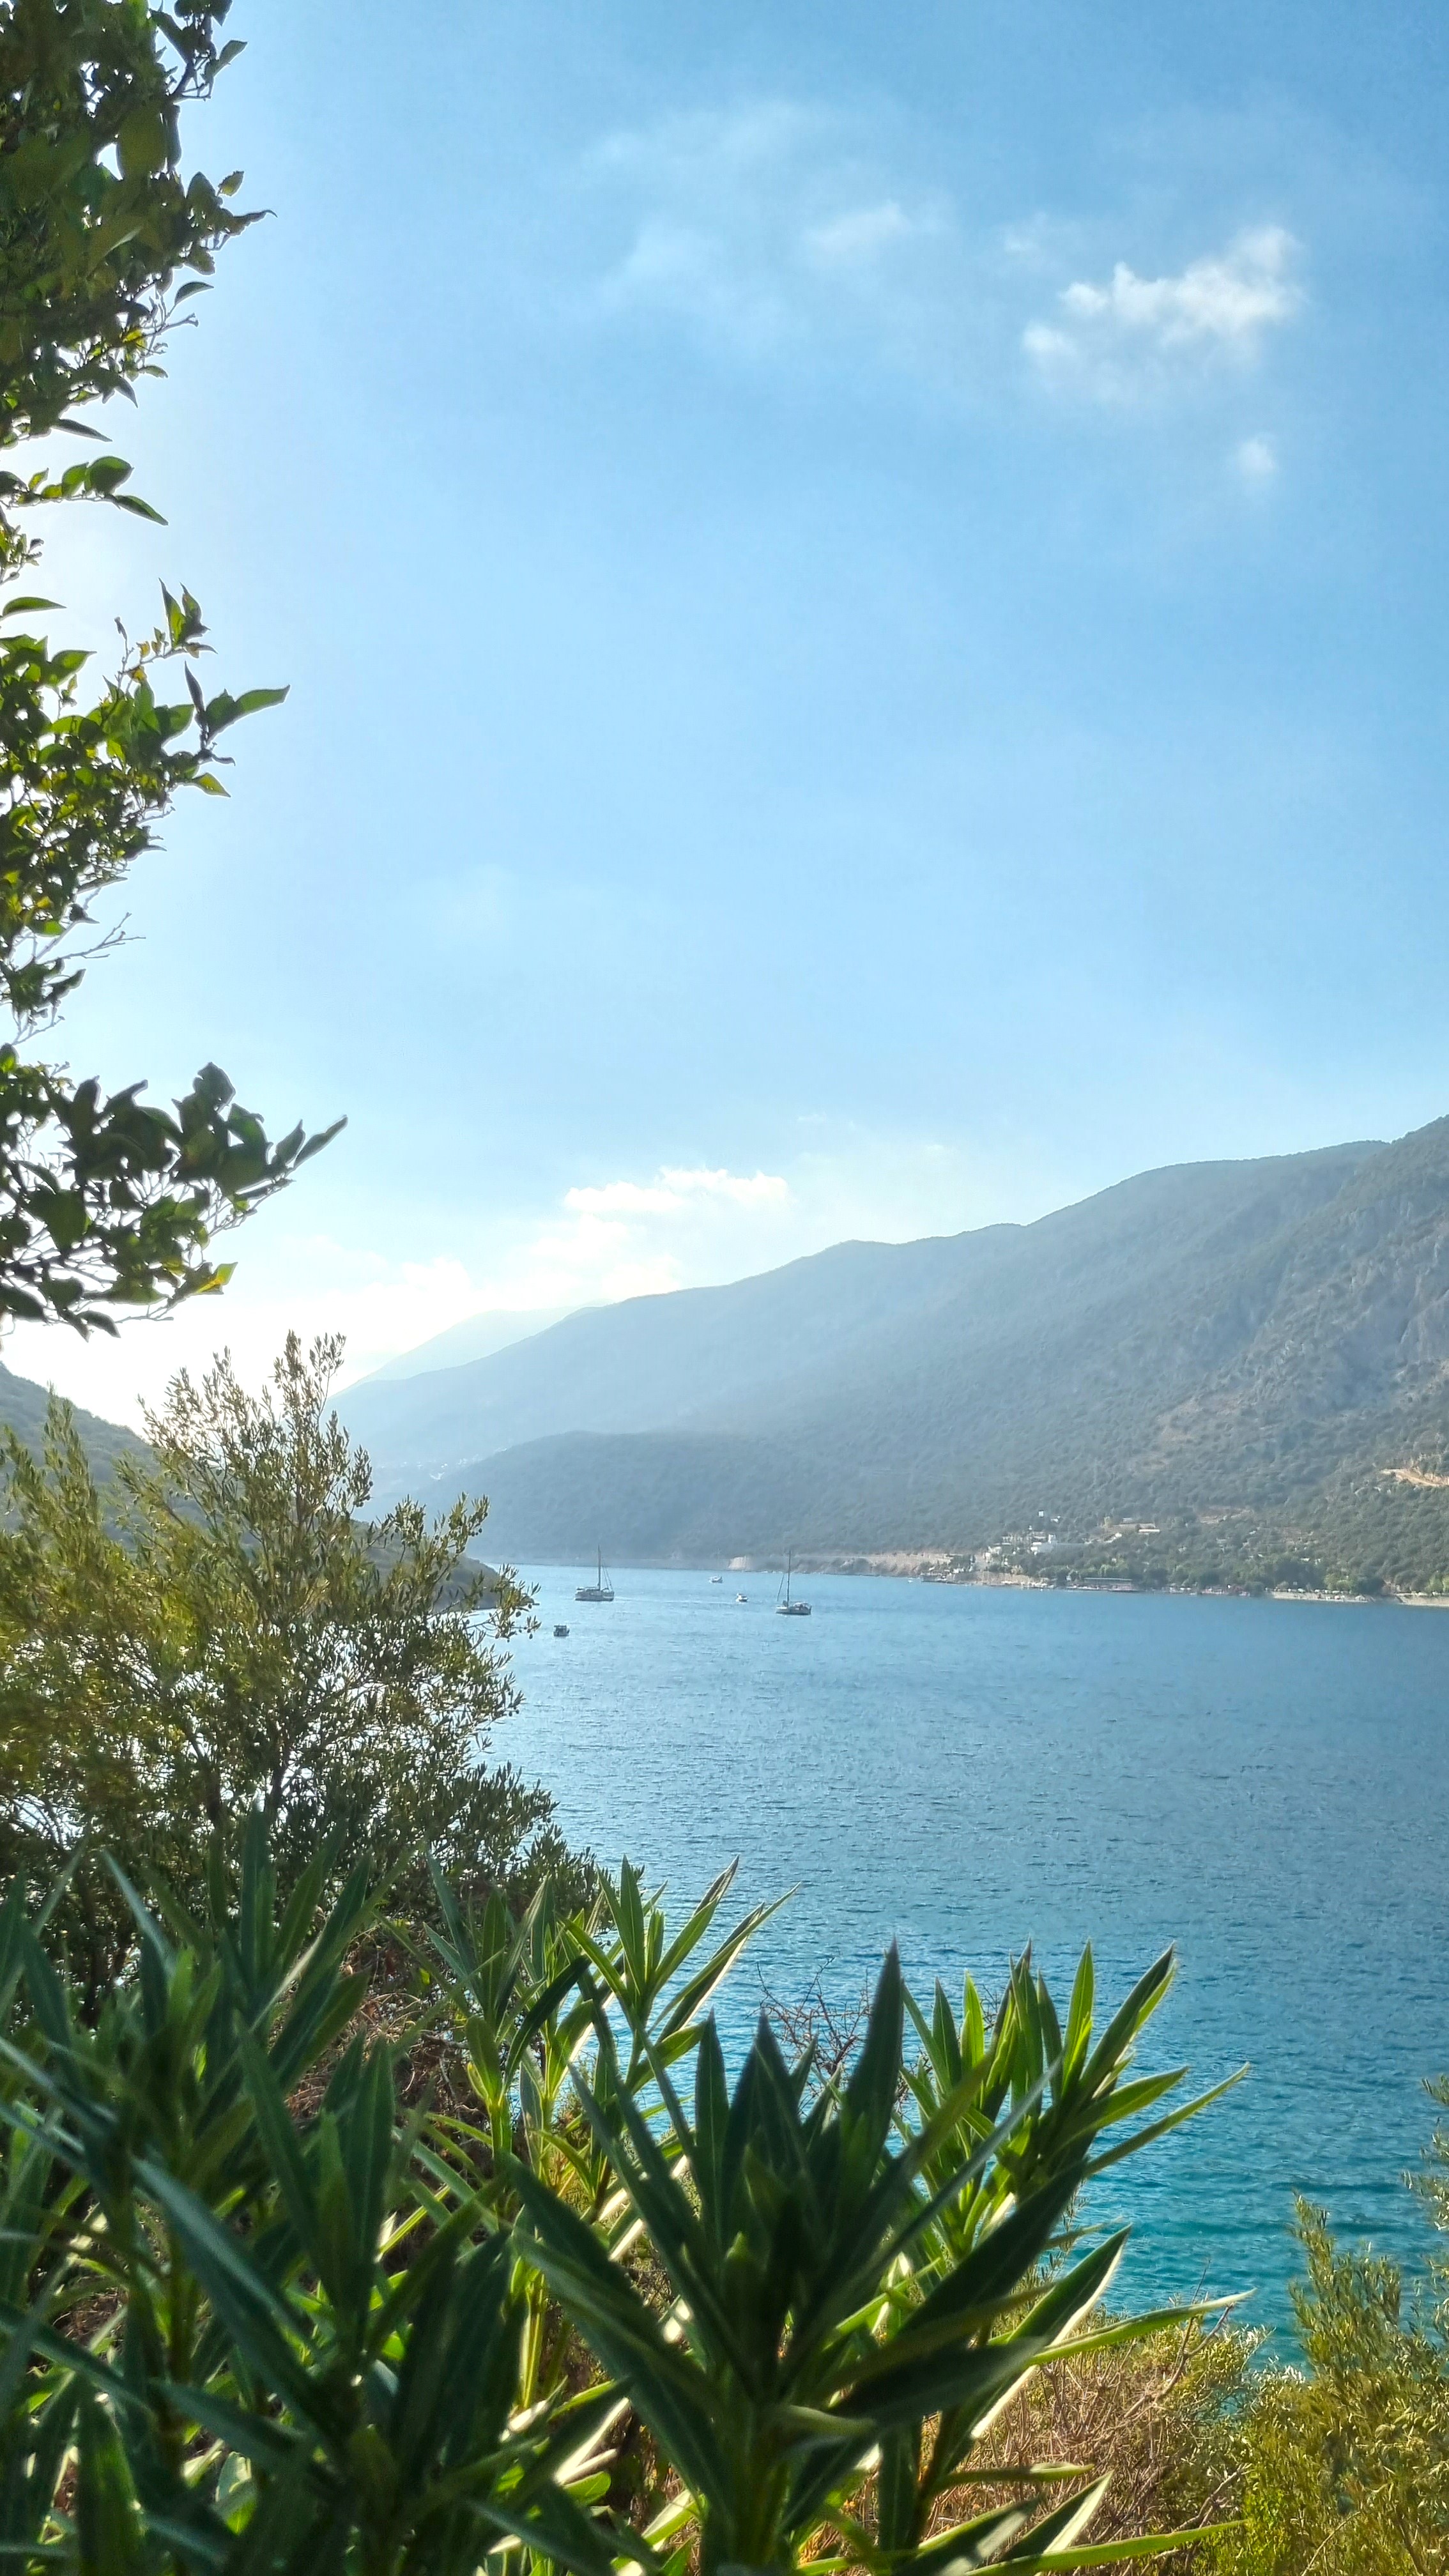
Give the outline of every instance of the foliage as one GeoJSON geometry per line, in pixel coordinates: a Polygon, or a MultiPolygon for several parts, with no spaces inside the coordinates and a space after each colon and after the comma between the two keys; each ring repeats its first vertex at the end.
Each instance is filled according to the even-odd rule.
{"type": "Polygon", "coordinates": [[[9,2538],[85,2568],[346,2566],[471,2571],[502,2536],[529,2539],[580,2576],[608,2576],[612,2552],[568,2486],[587,2483],[599,2401],[517,2421],[514,2399],[520,2312],[506,2246],[474,2206],[429,2229],[426,2198],[409,2185],[417,2126],[398,2119],[391,2050],[355,2037],[333,2069],[315,2119],[298,2123],[287,2094],[355,2018],[360,1996],[343,1958],[369,1909],[358,1877],[313,1934],[320,1865],[279,1920],[260,1819],[248,1834],[241,1899],[179,1947],[143,1914],[140,1974],[88,2032],[13,1899],[4,1922],[7,2001],[23,1977],[32,2020],[8,2039],[12,2243],[29,2241],[28,2300],[12,2297],[3,2365],[9,2538]],[[62,2448],[78,2436],[73,2495],[60,2475],[62,2448]],[[66,2181],[46,2207],[35,2158],[66,2181]]]}
{"type": "MultiPolygon", "coordinates": [[[[1088,2460],[1110,2467],[1111,2482],[1092,2529],[1098,2540],[1141,2536],[1162,2528],[1206,2529],[1237,2513],[1242,2483],[1242,2410],[1255,2384],[1254,2364],[1265,2337],[1221,2315],[1207,2322],[1189,2316],[1136,2343],[1087,2353],[1033,2377],[988,2431],[978,2451],[982,2471],[1025,2457],[1047,2466],[1088,2460]]],[[[974,2488],[978,2506],[1012,2500],[1019,2492],[1007,2475],[974,2488]]]]}
{"type": "Polygon", "coordinates": [[[829,2528],[862,2563],[1066,2565],[1104,2490],[1093,2481],[1035,2519],[1028,2505],[1003,2506],[930,2540],[937,2501],[968,2477],[978,2432],[1049,2354],[1070,2355],[1151,2332],[1158,2318],[1082,2327],[1117,2267],[1126,2232],[1075,2258],[1064,2255],[1066,2213],[1088,2178],[1200,2106],[1192,2105],[1105,2149],[1103,2132],[1155,2104],[1183,2073],[1124,2083],[1129,2053],[1170,1979],[1170,1959],[1151,1969],[1094,2045],[1091,1953],[1083,1959],[1063,2034],[1045,1984],[1022,1963],[990,2034],[971,1985],[959,2025],[941,1988],[929,2023],[908,1996],[892,1951],[853,2070],[802,2107],[810,2061],[788,2068],[765,2018],[731,2099],[713,2026],[698,2048],[692,2120],[658,2051],[645,2052],[680,2154],[672,2161],[619,2069],[608,2024],[600,2023],[598,2080],[578,2087],[596,2145],[616,2173],[670,2285],[667,2316],[656,2316],[588,2224],[535,2176],[521,2170],[522,2248],[678,2468],[697,2505],[700,2570],[795,2567],[829,2528]],[[878,2458],[871,2520],[851,2510],[878,2458]],[[913,2065],[903,2051],[908,2012],[923,2044],[913,2065]]]}
{"type": "MultiPolygon", "coordinates": [[[[1398,2264],[1365,2248],[1339,2246],[1322,2211],[1300,2199],[1296,2224],[1306,2275],[1292,2290],[1304,2368],[1282,2368],[1261,2377],[1242,2413],[1242,2499],[1240,2528],[1216,2544],[1228,2576],[1303,2576],[1311,2568],[1325,2576],[1428,2576],[1449,2566],[1449,2265],[1434,2257],[1418,2298],[1407,2294],[1398,2264]]],[[[1449,2225],[1449,2138],[1441,2127],[1432,2140],[1425,2173],[1414,2180],[1439,2231],[1449,2225]]],[[[1441,2108],[1449,2106],[1449,2083],[1441,2078],[1427,2088],[1441,2108]]]]}
{"type": "Polygon", "coordinates": [[[231,210],[240,175],[213,186],[199,173],[186,185],[179,175],[178,111],[186,101],[208,96],[215,75],[242,48],[219,37],[231,0],[180,0],[171,14],[107,0],[9,0],[0,18],[0,58],[4,71],[3,192],[0,196],[0,365],[6,370],[0,445],[42,434],[62,423],[72,404],[128,390],[154,363],[174,308],[176,274],[210,275],[216,249],[256,219],[231,210]]]}
{"type": "MultiPolygon", "coordinates": [[[[961,2022],[938,2003],[919,2057],[904,2042],[924,2025],[889,1958],[858,2063],[799,2116],[809,2061],[787,2070],[764,2029],[730,2098],[709,2004],[760,1915],[717,1932],[726,1877],[674,1933],[629,1866],[570,1914],[543,1888],[521,1921],[449,1900],[401,2056],[348,1964],[371,1913],[361,1872],[327,1905],[322,1857],[281,1911],[262,1818],[253,1816],[233,1875],[218,1838],[198,1915],[136,1913],[140,1959],[89,2027],[16,1887],[0,1915],[0,2516],[7,2555],[94,2571],[347,2569],[465,2576],[508,2545],[580,2576],[720,2563],[728,2526],[765,2544],[751,2565],[793,2567],[830,2546],[836,2566],[1079,2568],[1162,2542],[1073,2543],[1100,2503],[1100,2481],[1007,2461],[1028,2502],[992,2507],[952,2536],[912,2539],[907,2479],[871,2480],[870,2443],[883,2432],[892,2458],[943,2396],[963,2455],[986,2413],[1033,2373],[1151,2340],[1150,2320],[1104,2322],[1081,2303],[1110,2274],[1119,2239],[1083,2256],[1062,2215],[1084,2173],[1162,2129],[1161,2115],[1107,2147],[1104,2133],[1154,2106],[1176,2079],[1130,2076],[1131,2050],[1168,1980],[1161,1963],[1094,2040],[1089,1960],[1062,2038],[1047,1991],[1024,1962],[989,2034],[968,1986],[961,2022]],[[669,2492],[628,2514],[615,2489],[629,2400],[656,2424],[669,2492]],[[410,2060],[442,2045],[466,2053],[465,2087],[487,2118],[472,2128],[412,2089],[410,2060]],[[565,2292],[582,2344],[547,2319],[557,2364],[530,2377],[530,2318],[549,2309],[544,2279],[565,2292]],[[709,2129],[684,2123],[670,2071],[692,2056],[709,2129]],[[968,2069],[933,2112],[935,2050],[968,2069]],[[776,2385],[744,2395],[772,2339],[776,2385]]],[[[938,2463],[944,2425],[919,2457],[918,2494],[938,2463]]]]}
{"type": "Polygon", "coordinates": [[[199,1832],[259,1807],[285,1894],[299,1881],[320,1843],[329,1842],[344,1869],[364,1857],[404,1911],[428,1905],[427,1851],[468,1887],[567,1864],[546,1794],[486,1760],[491,1729],[510,1714],[517,1697],[499,1648],[527,1609],[523,1594],[467,1556],[487,1506],[457,1506],[435,1525],[411,1503],[368,1525],[369,1471],[328,1408],[341,1342],[322,1338],[305,1354],[293,1335],[262,1397],[248,1395],[225,1357],[197,1385],[183,1372],[150,1425],[154,1457],[122,1460],[103,1502],[65,1407],[54,1407],[41,1460],[12,1438],[8,1458],[10,1525],[0,1532],[0,1866],[42,1882],[79,1853],[58,1917],[92,1998],[112,1980],[134,1937],[130,1914],[91,1847],[119,1849],[144,1883],[162,1879],[190,1905],[200,1900],[199,1832]]]}
{"type": "MultiPolygon", "coordinates": [[[[61,1319],[81,1331],[115,1330],[114,1311],[218,1288],[230,1273],[208,1250],[215,1231],[247,1215],[337,1131],[307,1138],[300,1126],[274,1144],[217,1066],[206,1066],[172,1112],[142,1101],[140,1083],[111,1092],[29,1052],[83,977],[97,899],[124,879],[184,787],[220,794],[218,742],[237,719],[280,700],[283,690],[203,693],[197,673],[206,635],[196,600],[166,592],[156,632],[124,647],[119,667],[92,700],[80,695],[86,653],[52,646],[35,621],[55,604],[16,588],[40,560],[25,514],[63,503],[95,501],[158,516],[124,489],[130,468],[108,451],[65,467],[0,465],[0,990],[10,1027],[0,1039],[0,1318],[61,1319]],[[184,671],[186,692],[173,703],[156,692],[171,665],[184,671]]],[[[217,250],[255,219],[232,210],[240,173],[219,184],[180,172],[179,116],[240,47],[220,40],[229,0],[180,0],[172,12],[133,0],[0,0],[0,452],[55,430],[103,444],[74,410],[153,376],[178,306],[204,286],[217,250]]]]}
{"type": "MultiPolygon", "coordinates": [[[[1134,1588],[1261,1593],[1278,1591],[1377,1598],[1393,1587],[1415,1592],[1442,1588],[1449,1559],[1449,1515],[1444,1494],[1411,1495],[1376,1472],[1377,1492],[1365,1480],[1341,1477],[1290,1516],[1247,1511],[1179,1512],[1151,1522],[1114,1521],[1071,1537],[1055,1535],[1050,1550],[1037,1554],[1031,1533],[1011,1533],[985,1554],[988,1569],[1047,1578],[1057,1586],[1127,1584],[1134,1588]]],[[[972,1562],[958,1557],[951,1564],[952,1580],[971,1579],[972,1562]]]]}
{"type": "MultiPolygon", "coordinates": [[[[522,2171],[576,2205],[616,2261],[636,2234],[612,2167],[581,2116],[573,2079],[598,2026],[595,1982],[629,2035],[622,2087],[657,2116],[661,2105],[651,2080],[653,2064],[671,2065],[698,2045],[704,2012],[740,1953],[777,1907],[765,1903],[749,1911],[702,1959],[698,1955],[734,1882],[733,1867],[720,1874],[671,1938],[658,1895],[649,1897],[626,1857],[617,1883],[601,1875],[590,1901],[561,1916],[555,1882],[546,1879],[517,1925],[495,1889],[480,1917],[466,1914],[440,1872],[435,1875],[441,1922],[429,1945],[444,1975],[444,2016],[461,2062],[462,2080],[437,2116],[435,2181],[448,2193],[486,2172],[496,2215],[513,2222],[522,2208],[522,2171]]],[[[558,2392],[568,2364],[570,2339],[537,2271],[524,2272],[527,2319],[519,2395],[529,2405],[558,2392]]],[[[681,2142],[667,2132],[662,2152],[677,2161],[681,2142]]]]}

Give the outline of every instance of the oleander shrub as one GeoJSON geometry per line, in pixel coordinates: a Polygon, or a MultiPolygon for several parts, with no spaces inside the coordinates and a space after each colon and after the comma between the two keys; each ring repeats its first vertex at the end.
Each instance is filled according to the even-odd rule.
{"type": "Polygon", "coordinates": [[[478,1909],[439,1876],[436,1927],[404,1982],[383,1993],[362,1971],[378,1901],[359,1869],[337,1889],[325,1846],[282,1899],[263,1817],[254,1813],[236,1850],[212,1841],[203,1903],[148,1906],[115,1874],[137,1929],[136,1957],[88,2018],[18,1880],[0,1912],[0,2544],[19,2564],[124,2570],[469,2571],[510,2561],[579,2571],[797,2567],[1073,2569],[1168,2546],[1154,2513],[1183,2490],[1139,2479],[1137,2530],[1094,2537],[1111,2483],[1092,2462],[1038,2458],[1038,2387],[1194,2332],[1184,2316],[1119,2317],[1102,2308],[1124,2241],[1081,2232],[1082,2187],[1201,2107],[1169,2103],[1183,2072],[1140,2073],[1134,2059],[1172,1975],[1163,1958],[1102,2024],[1089,1951],[1062,2012],[1027,1959],[988,2021],[974,1987],[919,2004],[888,1954],[854,2061],[816,2083],[809,2053],[788,2064],[764,2020],[731,2083],[711,2006],[767,1908],[722,1925],[730,1872],[675,1926],[629,1864],[577,1904],[546,1881],[517,1917],[496,1890],[478,1909]]]}

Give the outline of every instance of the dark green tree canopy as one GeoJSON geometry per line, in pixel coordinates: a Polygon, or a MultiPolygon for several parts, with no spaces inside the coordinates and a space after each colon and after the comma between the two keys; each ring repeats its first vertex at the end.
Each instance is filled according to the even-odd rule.
{"type": "Polygon", "coordinates": [[[202,97],[239,46],[220,39],[230,0],[181,0],[172,12],[131,0],[0,0],[0,1004],[10,1027],[0,1026],[0,1314],[113,1330],[115,1313],[218,1288],[230,1273],[210,1251],[214,1234],[245,1216],[337,1131],[308,1138],[300,1125],[275,1143],[215,1065],[169,1110],[143,1100],[141,1082],[112,1091],[34,1052],[98,947],[94,906],[151,847],[181,788],[222,795],[217,743],[237,719],[281,700],[280,689],[206,693],[198,675],[206,634],[195,599],[163,593],[162,622],[139,643],[125,638],[118,668],[96,695],[84,692],[85,652],[53,645],[37,621],[54,607],[31,587],[40,552],[33,516],[51,506],[89,501],[159,515],[125,489],[130,469],[76,412],[160,373],[160,351],[182,303],[205,287],[218,249],[256,218],[232,208],[240,177],[182,176],[179,111],[202,97]],[[18,469],[21,444],[58,431],[101,448],[69,465],[18,469]]]}

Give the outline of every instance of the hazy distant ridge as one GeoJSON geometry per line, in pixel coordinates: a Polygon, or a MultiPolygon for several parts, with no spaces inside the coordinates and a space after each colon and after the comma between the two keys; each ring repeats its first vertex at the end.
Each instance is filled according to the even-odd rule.
{"type": "Polygon", "coordinates": [[[1087,1519],[1102,1511],[1294,1507],[1347,1465],[1440,1451],[1449,1435],[1449,1119],[1385,1147],[1371,1142],[1252,1162],[1177,1166],[1140,1176],[1043,1220],[899,1246],[850,1244],[736,1285],[590,1310],[474,1365],[352,1390],[342,1409],[374,1452],[384,1484],[465,1485],[491,1495],[490,1545],[520,1557],[582,1557],[599,1538],[620,1558],[753,1553],[790,1543],[811,1550],[971,1545],[1036,1509],[1087,1519]]]}

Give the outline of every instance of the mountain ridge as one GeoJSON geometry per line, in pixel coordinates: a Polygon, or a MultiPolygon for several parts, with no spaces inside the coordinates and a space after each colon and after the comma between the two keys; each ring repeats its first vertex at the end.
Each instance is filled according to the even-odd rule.
{"type": "MultiPolygon", "coordinates": [[[[963,1568],[985,1556],[1029,1570],[1045,1533],[1094,1579],[1120,1571],[1319,1564],[1399,1585],[1449,1591],[1449,1117],[1388,1143],[1366,1140],[1297,1155],[1159,1167],[1034,1221],[896,1244],[850,1241],[734,1284],[585,1309],[463,1366],[367,1380],[337,1399],[345,1425],[373,1454],[379,1506],[408,1490],[437,1505],[461,1490],[490,1497],[489,1554],[581,1563],[600,1542],[615,1562],[721,1561],[797,1552],[844,1562],[922,1553],[963,1568]]],[[[0,1371],[0,1413],[34,1439],[46,1393],[0,1371]]],[[[87,1418],[86,1443],[113,1451],[131,1436],[87,1418]]]]}
{"type": "MultiPolygon", "coordinates": [[[[519,1558],[579,1560],[601,1539],[619,1562],[802,1550],[857,1554],[932,1548],[962,1555],[1039,1515],[1086,1533],[1113,1516],[1246,1518],[1289,1537],[1345,1508],[1394,1554],[1377,1477],[1408,1462],[1449,1456],[1449,1117],[1388,1144],[1370,1139],[1298,1155],[1160,1167],[1035,1221],[899,1245],[845,1244],[735,1285],[591,1310],[449,1379],[437,1424],[413,1423],[414,1457],[389,1458],[354,1389],[343,1404],[352,1428],[379,1451],[379,1468],[436,1490],[487,1491],[494,1545],[519,1558]]],[[[1416,1549],[1433,1516],[1418,1510],[1416,1549]]]]}
{"type": "Polygon", "coordinates": [[[742,1418],[772,1421],[801,1408],[801,1381],[843,1361],[856,1368],[883,1327],[888,1339],[974,1288],[985,1290],[1026,1240],[1046,1242],[1065,1227],[1090,1236],[1105,1226],[1107,1256],[1136,1268],[1143,1233],[1162,1233],[1163,1201],[1228,1199],[1233,1212],[1250,1198],[1277,1175],[1310,1190],[1379,1146],[1361,1144],[1254,1162],[1161,1167],[1026,1225],[1003,1224],[896,1245],[851,1240],[728,1286],[687,1290],[585,1310],[489,1359],[387,1386],[368,1380],[339,1399],[339,1411],[388,1479],[463,1463],[469,1455],[484,1456],[554,1433],[740,1427],[742,1418]]]}

